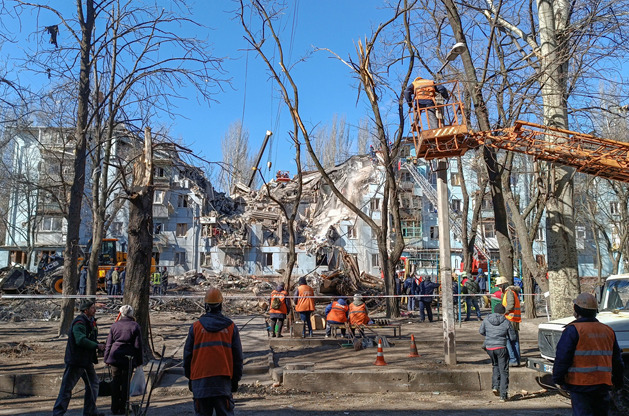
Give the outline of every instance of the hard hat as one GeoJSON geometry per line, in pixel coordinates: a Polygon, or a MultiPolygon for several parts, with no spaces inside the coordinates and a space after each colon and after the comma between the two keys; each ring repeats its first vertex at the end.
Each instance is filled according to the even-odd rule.
{"type": "Polygon", "coordinates": [[[496,281],[495,284],[497,286],[504,284],[509,284],[509,282],[507,278],[503,276],[499,276],[496,281]]]}
{"type": "Polygon", "coordinates": [[[577,297],[573,302],[578,306],[583,309],[598,310],[598,304],[593,294],[587,293],[580,293],[577,297]]]}
{"type": "Polygon", "coordinates": [[[223,297],[221,291],[217,288],[210,288],[206,293],[204,301],[207,304],[219,304],[223,302],[223,297]]]}

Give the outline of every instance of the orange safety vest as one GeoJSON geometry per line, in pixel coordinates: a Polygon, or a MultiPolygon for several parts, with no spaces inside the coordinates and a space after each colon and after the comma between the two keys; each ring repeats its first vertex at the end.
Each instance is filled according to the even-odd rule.
{"type": "Polygon", "coordinates": [[[608,326],[599,322],[576,322],[569,325],[574,325],[578,332],[579,338],[575,351],[572,364],[565,378],[566,383],[573,385],[597,385],[601,384],[612,385],[612,358],[615,335],[613,330],[608,326]]]}
{"type": "Polygon", "coordinates": [[[331,321],[343,323],[347,322],[347,318],[348,306],[339,304],[336,300],[332,302],[332,307],[326,318],[329,321],[331,321]]]}
{"type": "Polygon", "coordinates": [[[434,102],[434,99],[436,94],[434,81],[417,77],[412,83],[414,90],[414,100],[430,100],[434,102]]]}
{"type": "Polygon", "coordinates": [[[298,288],[298,299],[295,308],[296,312],[305,312],[309,311],[311,312],[315,310],[314,293],[313,289],[307,285],[300,285],[298,288]]]}
{"type": "Polygon", "coordinates": [[[366,307],[364,303],[358,306],[353,303],[349,304],[349,320],[350,324],[355,325],[364,325],[368,324],[369,320],[366,307]]]}
{"type": "Polygon", "coordinates": [[[211,377],[220,376],[224,376],[233,377],[233,367],[232,338],[234,330],[234,324],[233,322],[227,327],[217,332],[208,332],[198,320],[193,325],[194,343],[191,367],[191,374],[190,379],[194,380],[211,377]]]}
{"type": "Polygon", "coordinates": [[[515,291],[511,289],[506,289],[502,301],[503,306],[507,307],[507,296],[508,292],[512,292],[514,296],[515,303],[513,312],[508,313],[504,316],[510,321],[520,323],[521,321],[521,312],[519,296],[515,291]]]}
{"type": "Polygon", "coordinates": [[[287,309],[285,301],[285,297],[289,294],[285,291],[277,292],[279,291],[274,290],[271,294],[271,301],[270,305],[272,305],[275,298],[278,298],[281,303],[281,305],[279,309],[275,309],[271,308],[269,309],[269,313],[283,314],[287,314],[287,309]]]}

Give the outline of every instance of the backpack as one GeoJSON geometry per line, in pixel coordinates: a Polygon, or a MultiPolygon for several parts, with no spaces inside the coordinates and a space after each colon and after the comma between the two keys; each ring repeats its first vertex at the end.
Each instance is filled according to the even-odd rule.
{"type": "Polygon", "coordinates": [[[274,297],[271,303],[271,309],[278,310],[281,308],[281,301],[278,297],[274,297]]]}
{"type": "Polygon", "coordinates": [[[472,280],[468,280],[468,282],[466,282],[465,288],[467,289],[467,293],[472,294],[477,294],[480,292],[480,288],[477,282],[476,282],[472,280]]]}

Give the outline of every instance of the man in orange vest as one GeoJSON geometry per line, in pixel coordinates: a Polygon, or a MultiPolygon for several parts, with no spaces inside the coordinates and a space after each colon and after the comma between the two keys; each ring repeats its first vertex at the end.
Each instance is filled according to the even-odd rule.
{"type": "Polygon", "coordinates": [[[438,92],[444,99],[448,100],[448,90],[442,85],[435,85],[435,81],[418,77],[404,90],[404,96],[407,103],[412,109],[413,101],[418,110],[422,108],[427,108],[426,112],[427,114],[428,124],[425,128],[425,130],[435,129],[440,127],[436,114],[436,104],[435,97],[438,92]]]}
{"type": "MultiPolygon", "coordinates": [[[[349,306],[349,310],[348,317],[350,325],[358,327],[359,332],[362,337],[364,337],[364,329],[361,327],[372,323],[374,322],[369,318],[367,308],[364,302],[361,294],[354,294],[353,302],[349,306]]],[[[352,334],[356,334],[354,329],[352,326],[351,330],[352,334]]]]}
{"type": "Polygon", "coordinates": [[[222,309],[223,296],[219,289],[210,287],[205,296],[205,315],[201,316],[190,328],[184,349],[183,358],[183,363],[185,375],[189,380],[189,387],[193,394],[195,415],[212,416],[215,411],[217,416],[228,415],[234,415],[234,403],[232,393],[236,391],[243,372],[243,353],[238,329],[232,321],[221,313],[222,309]]]}
{"type": "Polygon", "coordinates": [[[313,288],[307,285],[306,279],[303,275],[298,281],[299,285],[294,294],[297,299],[295,307],[295,311],[300,314],[300,319],[303,323],[303,327],[302,338],[305,338],[306,334],[306,326],[309,332],[309,337],[313,336],[312,326],[310,316],[315,309],[314,292],[313,288]]]}
{"type": "Polygon", "coordinates": [[[496,282],[496,286],[500,288],[503,293],[502,300],[502,304],[505,308],[506,312],[505,316],[511,323],[515,331],[516,335],[515,339],[511,339],[507,344],[510,359],[509,362],[509,366],[516,367],[520,366],[521,354],[520,356],[519,333],[519,327],[521,320],[521,308],[519,296],[520,287],[511,285],[505,276],[499,276],[496,282]]]}
{"type": "Polygon", "coordinates": [[[345,299],[341,298],[337,300],[333,300],[325,309],[326,319],[326,333],[325,337],[328,338],[331,334],[331,325],[344,325],[341,329],[342,336],[345,337],[346,331],[344,326],[348,319],[347,315],[349,309],[345,299]]]}
{"type": "Polygon", "coordinates": [[[577,319],[566,326],[557,345],[555,362],[553,368],[553,383],[570,392],[573,415],[579,416],[586,415],[608,415],[610,401],[610,391],[612,387],[621,388],[624,382],[623,377],[623,365],[620,349],[614,331],[608,326],[599,322],[596,318],[598,305],[593,295],[588,293],[582,293],[574,301],[574,315],[577,319]]]}

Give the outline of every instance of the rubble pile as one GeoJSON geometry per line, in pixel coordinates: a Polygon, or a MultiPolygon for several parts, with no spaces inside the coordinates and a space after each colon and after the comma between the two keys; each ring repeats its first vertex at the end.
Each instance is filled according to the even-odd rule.
{"type": "Polygon", "coordinates": [[[46,299],[19,299],[21,300],[7,301],[0,302],[0,321],[9,322],[19,322],[29,320],[58,320],[60,313],[60,305],[54,301],[46,299]]]}

